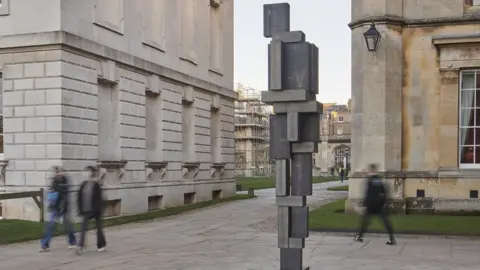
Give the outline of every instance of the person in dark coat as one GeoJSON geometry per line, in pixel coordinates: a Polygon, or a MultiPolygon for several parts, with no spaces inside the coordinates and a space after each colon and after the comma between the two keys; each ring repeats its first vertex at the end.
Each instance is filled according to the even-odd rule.
{"type": "Polygon", "coordinates": [[[339,176],[340,174],[341,182],[342,183],[343,183],[345,174],[345,170],[346,169],[342,168],[340,170],[339,176]]]}
{"type": "Polygon", "coordinates": [[[382,220],[387,231],[389,235],[390,239],[386,244],[389,245],[396,245],[396,241],[393,234],[393,229],[388,219],[388,215],[386,207],[385,207],[388,200],[388,191],[385,185],[380,177],[379,177],[376,164],[369,164],[369,175],[367,181],[367,185],[364,204],[365,204],[366,210],[361,220],[360,230],[358,234],[354,240],[359,242],[363,242],[363,236],[369,224],[370,218],[373,215],[378,216],[382,220]]]}
{"type": "Polygon", "coordinates": [[[93,166],[87,166],[85,169],[88,175],[88,179],[83,182],[78,192],[78,207],[79,215],[83,217],[83,221],[81,226],[81,230],[78,244],[77,253],[82,253],[84,248],[85,236],[87,229],[88,221],[93,219],[95,221],[97,232],[97,245],[98,251],[104,251],[106,246],[106,241],[103,229],[102,220],[103,204],[104,206],[101,187],[98,181],[98,176],[99,176],[97,167],[93,166]]]}
{"type": "Polygon", "coordinates": [[[40,251],[43,252],[49,251],[50,247],[50,242],[56,227],[57,219],[63,219],[64,226],[67,233],[69,248],[74,248],[76,245],[76,239],[69,213],[70,208],[69,191],[69,180],[63,169],[59,166],[53,166],[53,174],[50,190],[48,194],[49,199],[48,208],[50,215],[50,219],[47,223],[44,235],[40,242],[40,251]]]}

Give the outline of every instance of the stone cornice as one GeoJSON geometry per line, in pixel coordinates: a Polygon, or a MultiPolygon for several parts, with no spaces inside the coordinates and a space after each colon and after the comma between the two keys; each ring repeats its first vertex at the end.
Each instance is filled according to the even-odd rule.
{"type": "Polygon", "coordinates": [[[42,47],[56,45],[66,46],[101,58],[113,60],[121,64],[144,71],[150,72],[181,83],[193,86],[202,90],[215,93],[227,99],[232,100],[237,99],[237,93],[234,91],[198,78],[193,77],[175,70],[169,68],[129,54],[108,47],[98,43],[75,35],[64,31],[53,31],[49,32],[2,36],[0,40],[0,51],[11,51],[15,49],[19,49],[23,50],[26,48],[42,47]]]}
{"type": "Polygon", "coordinates": [[[473,34],[469,35],[462,35],[440,36],[436,36],[432,37],[432,43],[437,46],[446,45],[453,45],[473,43],[480,43],[480,34],[473,34]]]}
{"type": "Polygon", "coordinates": [[[375,16],[363,18],[355,20],[347,25],[353,30],[354,29],[373,22],[376,23],[381,23],[393,25],[400,25],[404,27],[417,27],[434,26],[453,25],[458,24],[477,23],[480,19],[480,12],[474,12],[470,13],[467,13],[462,16],[452,17],[429,18],[421,19],[405,19],[401,17],[389,15],[381,16],[375,16]]]}
{"type": "Polygon", "coordinates": [[[381,23],[399,25],[404,25],[404,21],[402,17],[386,15],[387,16],[376,16],[368,17],[352,21],[352,22],[347,25],[352,29],[352,30],[356,28],[360,27],[366,24],[377,23],[381,23]]]}

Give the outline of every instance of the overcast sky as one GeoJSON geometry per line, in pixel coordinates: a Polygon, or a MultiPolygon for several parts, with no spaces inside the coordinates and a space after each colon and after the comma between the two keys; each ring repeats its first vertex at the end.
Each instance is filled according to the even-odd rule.
{"type": "MultiPolygon", "coordinates": [[[[319,84],[320,88],[318,98],[322,102],[331,102],[346,103],[351,94],[351,46],[350,30],[347,25],[350,20],[350,0],[290,0],[291,18],[291,30],[301,30],[305,32],[308,41],[316,44],[319,49],[319,84]]],[[[235,81],[259,90],[267,90],[267,45],[269,40],[263,37],[263,5],[269,3],[282,2],[269,0],[235,0],[235,81]]]]}

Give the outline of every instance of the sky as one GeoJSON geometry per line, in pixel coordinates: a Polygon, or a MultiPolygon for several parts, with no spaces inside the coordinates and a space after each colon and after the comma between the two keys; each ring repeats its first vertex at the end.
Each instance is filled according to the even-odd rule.
{"type": "MultiPolygon", "coordinates": [[[[319,94],[317,99],[323,103],[334,102],[345,104],[351,94],[351,33],[348,27],[351,13],[350,0],[290,0],[290,10],[291,30],[302,30],[306,35],[307,41],[314,43],[319,49],[319,94]]],[[[246,86],[252,87],[260,91],[267,91],[267,45],[271,40],[263,37],[263,4],[283,2],[280,0],[235,0],[235,83],[241,83],[246,86]]]]}

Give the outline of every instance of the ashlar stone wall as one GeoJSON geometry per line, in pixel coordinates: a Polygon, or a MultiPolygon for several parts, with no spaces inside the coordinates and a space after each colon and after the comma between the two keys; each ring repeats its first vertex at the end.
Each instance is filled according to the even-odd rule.
{"type": "Polygon", "coordinates": [[[479,62],[477,24],[479,7],[465,5],[465,0],[354,0],[352,4],[352,86],[352,171],[347,208],[351,210],[359,205],[363,197],[365,169],[368,163],[377,163],[390,188],[394,205],[403,213],[412,209],[433,212],[478,211],[480,207],[478,199],[470,197],[471,192],[480,190],[478,170],[459,168],[458,124],[459,78],[461,70],[480,68],[479,62]],[[382,37],[376,52],[367,52],[363,35],[373,20],[382,37]]]}
{"type": "MultiPolygon", "coordinates": [[[[48,185],[52,165],[62,165],[70,173],[73,184],[72,197],[83,179],[81,171],[86,165],[98,164],[107,202],[106,216],[133,214],[166,207],[209,200],[213,198],[233,196],[235,192],[234,165],[234,102],[236,95],[233,89],[233,0],[185,0],[180,1],[160,0],[131,1],[117,0],[54,1],[51,5],[39,4],[37,0],[3,0],[0,9],[0,70],[2,74],[4,134],[4,153],[0,157],[0,191],[37,190],[48,185]]],[[[39,210],[32,199],[2,201],[3,214],[8,218],[39,219],[39,210]]]]}
{"type": "MultiPolygon", "coordinates": [[[[162,79],[155,75],[146,76],[138,70],[132,70],[111,61],[105,62],[78,52],[66,50],[50,50],[44,51],[2,54],[0,58],[3,63],[4,119],[5,147],[4,160],[8,161],[6,167],[4,189],[14,191],[37,189],[48,185],[52,165],[62,165],[71,175],[74,185],[79,185],[83,178],[81,172],[86,165],[100,164],[105,175],[102,179],[107,201],[121,200],[121,215],[148,211],[148,196],[162,196],[162,207],[184,204],[184,193],[195,193],[195,201],[212,200],[212,190],[222,190],[224,196],[231,196],[234,192],[233,100],[225,100],[216,95],[162,79]],[[182,152],[186,140],[192,152],[182,152]],[[185,107],[190,107],[189,117],[182,117],[185,113],[185,107]]],[[[32,199],[14,201],[3,201],[4,216],[31,219],[38,218],[38,210],[32,199]]]]}

